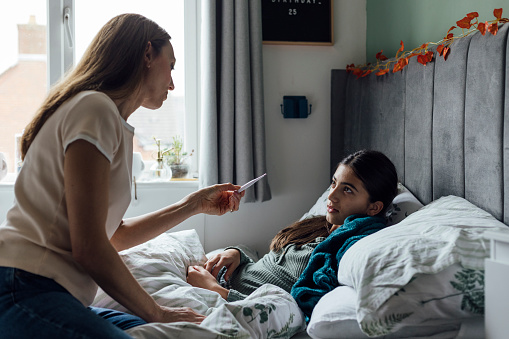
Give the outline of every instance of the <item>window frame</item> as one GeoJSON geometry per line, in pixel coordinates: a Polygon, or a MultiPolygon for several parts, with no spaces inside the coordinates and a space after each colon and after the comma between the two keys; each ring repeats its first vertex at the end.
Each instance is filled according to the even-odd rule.
{"type": "Polygon", "coordinates": [[[74,0],[47,0],[47,50],[48,60],[47,64],[48,84],[48,89],[60,79],[64,74],[73,64],[75,56],[74,49],[65,38],[65,34],[64,9],[69,7],[69,22],[71,31],[70,34],[73,40],[74,38],[74,0]]]}
{"type": "Polygon", "coordinates": [[[189,148],[195,150],[195,156],[191,158],[191,172],[198,172],[199,144],[200,127],[199,118],[200,115],[199,110],[200,105],[199,80],[200,75],[199,60],[199,56],[200,50],[199,46],[200,36],[199,38],[200,31],[199,22],[200,4],[200,0],[184,0],[184,16],[185,14],[184,27],[185,50],[184,54],[186,59],[185,66],[185,98],[186,122],[184,142],[189,148]]]}

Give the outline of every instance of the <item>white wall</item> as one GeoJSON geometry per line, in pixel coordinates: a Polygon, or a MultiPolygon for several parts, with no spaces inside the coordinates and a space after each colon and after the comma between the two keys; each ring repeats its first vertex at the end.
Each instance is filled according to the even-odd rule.
{"type": "MultiPolygon", "coordinates": [[[[366,52],[366,0],[334,0],[334,46],[307,46],[263,45],[267,165],[268,178],[272,192],[272,200],[262,203],[241,204],[240,211],[220,217],[214,216],[194,216],[176,229],[196,228],[207,251],[228,245],[244,243],[263,253],[267,252],[270,239],[281,229],[301,217],[313,204],[330,183],[329,170],[330,112],[330,69],[343,68],[350,63],[364,63],[366,52]],[[283,95],[305,95],[312,105],[312,114],[306,119],[284,119],[280,111],[283,95]]],[[[142,214],[174,202],[196,189],[195,185],[188,183],[170,183],[172,189],[169,194],[168,188],[140,184],[138,192],[139,200],[132,203],[126,216],[142,214]]],[[[12,186],[0,185],[0,221],[5,218],[5,213],[12,200],[12,186]]]]}

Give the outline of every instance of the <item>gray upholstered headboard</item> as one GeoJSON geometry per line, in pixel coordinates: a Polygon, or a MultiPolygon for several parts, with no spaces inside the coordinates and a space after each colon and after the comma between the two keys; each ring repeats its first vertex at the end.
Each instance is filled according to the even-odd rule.
{"type": "Polygon", "coordinates": [[[508,39],[509,23],[501,26],[497,35],[477,33],[455,41],[451,47],[451,53],[446,61],[436,54],[433,62],[424,66],[411,58],[408,66],[400,72],[377,76],[373,74],[359,79],[344,70],[332,70],[331,115],[331,169],[337,164],[343,156],[359,149],[374,149],[384,152],[395,163],[401,182],[407,187],[425,204],[445,195],[455,195],[463,197],[494,215],[498,219],[509,225],[509,48],[508,39]]]}

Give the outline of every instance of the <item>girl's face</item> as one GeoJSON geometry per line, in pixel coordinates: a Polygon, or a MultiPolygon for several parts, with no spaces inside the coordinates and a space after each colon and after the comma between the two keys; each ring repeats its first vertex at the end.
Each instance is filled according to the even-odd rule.
{"type": "Polygon", "coordinates": [[[160,53],[154,58],[152,53],[152,58],[148,57],[147,66],[148,68],[145,80],[144,89],[145,94],[143,99],[142,106],[151,109],[156,109],[162,106],[163,101],[167,99],[168,91],[174,89],[174,85],[171,73],[176,62],[173,49],[171,43],[169,43],[162,48],[160,53]]]}
{"type": "Polygon", "coordinates": [[[340,165],[333,176],[331,189],[328,197],[327,208],[327,213],[326,217],[327,221],[333,225],[331,232],[342,225],[347,217],[354,214],[376,215],[381,210],[380,206],[381,202],[371,203],[369,195],[361,181],[350,167],[345,165],[340,165]]]}

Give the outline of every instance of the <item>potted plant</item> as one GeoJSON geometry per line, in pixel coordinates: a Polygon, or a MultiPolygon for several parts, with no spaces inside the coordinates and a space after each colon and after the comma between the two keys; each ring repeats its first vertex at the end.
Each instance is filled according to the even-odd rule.
{"type": "Polygon", "coordinates": [[[170,166],[172,173],[172,178],[182,178],[186,176],[189,170],[189,166],[186,162],[187,159],[193,155],[194,151],[192,149],[190,153],[183,151],[183,141],[181,136],[177,135],[172,138],[173,140],[171,148],[165,149],[162,153],[168,166],[170,166]]]}

